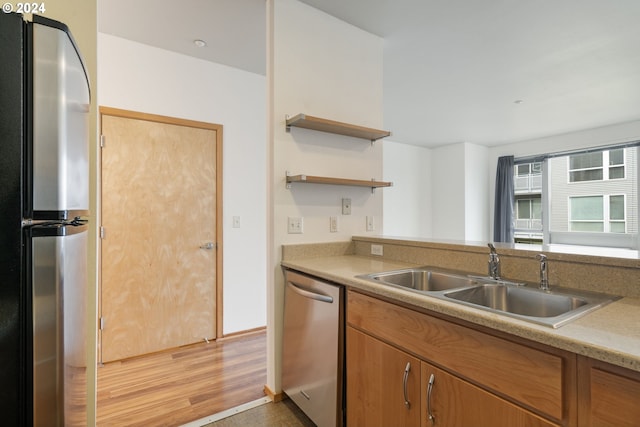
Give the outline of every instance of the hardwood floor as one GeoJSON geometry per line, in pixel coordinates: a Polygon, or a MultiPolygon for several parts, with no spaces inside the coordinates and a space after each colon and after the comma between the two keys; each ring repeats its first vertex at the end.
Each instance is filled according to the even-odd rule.
{"type": "Polygon", "coordinates": [[[266,333],[263,331],[244,336],[216,342],[201,343],[173,350],[111,363],[98,368],[98,378],[97,427],[115,426],[176,426],[211,415],[260,398],[264,397],[263,388],[266,383],[266,333]]]}

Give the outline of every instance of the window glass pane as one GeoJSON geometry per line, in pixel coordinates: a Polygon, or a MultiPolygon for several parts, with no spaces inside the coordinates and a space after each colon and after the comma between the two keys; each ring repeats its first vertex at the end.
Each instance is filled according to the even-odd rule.
{"type": "Polygon", "coordinates": [[[604,220],[603,211],[603,196],[591,196],[589,197],[575,197],[571,198],[571,215],[570,217],[572,221],[581,220],[604,220]]]}
{"type": "Polygon", "coordinates": [[[620,195],[615,196],[610,196],[610,220],[625,220],[625,215],[624,196],[620,195]]]}
{"type": "Polygon", "coordinates": [[[616,149],[614,150],[610,150],[609,153],[609,165],[620,165],[624,164],[624,149],[616,149]]]}
{"type": "Polygon", "coordinates": [[[611,222],[610,225],[610,231],[613,233],[624,233],[626,232],[625,227],[625,223],[623,222],[611,222]]]}
{"type": "Polygon", "coordinates": [[[580,169],[598,167],[602,167],[602,152],[595,152],[593,153],[587,153],[575,155],[570,156],[570,169],[580,169]]]}
{"type": "Polygon", "coordinates": [[[542,169],[542,163],[538,162],[531,164],[531,169],[532,173],[538,174],[541,173],[542,169]]]}
{"type": "Polygon", "coordinates": [[[516,165],[517,171],[517,175],[519,176],[528,175],[529,173],[529,164],[519,164],[521,165],[516,165]]]}
{"type": "Polygon", "coordinates": [[[530,201],[527,199],[523,200],[517,200],[517,218],[520,219],[529,219],[531,218],[530,205],[530,201]]]}
{"type": "Polygon", "coordinates": [[[570,231],[581,232],[604,232],[604,222],[593,222],[595,223],[587,222],[572,222],[570,231]]]}
{"type": "Polygon", "coordinates": [[[603,169],[596,169],[594,170],[588,170],[574,171],[570,172],[570,181],[573,182],[591,181],[598,180],[603,180],[603,169]]]}
{"type": "Polygon", "coordinates": [[[532,205],[531,210],[532,218],[535,219],[541,219],[542,217],[542,209],[541,200],[542,199],[538,198],[536,199],[532,199],[532,205]]]}
{"type": "Polygon", "coordinates": [[[625,177],[624,174],[624,168],[623,166],[619,166],[617,167],[610,167],[609,170],[609,179],[621,179],[625,177]]]}

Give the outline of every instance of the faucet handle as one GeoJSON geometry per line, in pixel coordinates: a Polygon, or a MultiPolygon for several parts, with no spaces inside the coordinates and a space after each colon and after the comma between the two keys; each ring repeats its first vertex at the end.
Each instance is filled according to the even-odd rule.
{"type": "Polygon", "coordinates": [[[540,289],[545,291],[549,291],[548,270],[547,260],[547,256],[543,254],[539,254],[535,256],[540,262],[540,289]]]}
{"type": "Polygon", "coordinates": [[[488,244],[489,249],[490,247],[490,251],[488,265],[488,272],[490,277],[494,279],[500,279],[500,260],[493,244],[489,243],[488,244]]]}

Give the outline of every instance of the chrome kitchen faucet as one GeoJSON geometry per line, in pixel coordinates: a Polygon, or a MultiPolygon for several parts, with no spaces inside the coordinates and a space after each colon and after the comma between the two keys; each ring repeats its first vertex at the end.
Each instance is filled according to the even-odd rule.
{"type": "Polygon", "coordinates": [[[490,249],[490,254],[488,264],[488,273],[490,277],[497,280],[500,279],[500,261],[497,253],[495,248],[493,244],[489,243],[488,246],[490,249]]]}
{"type": "Polygon", "coordinates": [[[547,258],[544,254],[540,254],[535,257],[540,261],[540,289],[546,291],[550,290],[548,279],[548,269],[547,258]]]}

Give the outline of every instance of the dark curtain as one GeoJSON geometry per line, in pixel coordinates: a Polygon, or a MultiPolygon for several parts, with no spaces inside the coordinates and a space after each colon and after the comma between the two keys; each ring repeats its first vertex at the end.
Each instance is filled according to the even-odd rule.
{"type": "Polygon", "coordinates": [[[514,156],[503,156],[498,159],[495,189],[494,228],[494,242],[513,242],[514,234],[514,220],[513,216],[514,202],[514,156]]]}

